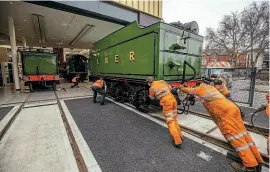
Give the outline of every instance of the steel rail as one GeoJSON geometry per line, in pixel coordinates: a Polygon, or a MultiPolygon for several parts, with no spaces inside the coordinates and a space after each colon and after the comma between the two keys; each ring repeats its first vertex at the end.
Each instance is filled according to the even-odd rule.
{"type": "MultiPolygon", "coordinates": [[[[259,126],[254,126],[245,122],[244,121],[245,127],[246,125],[247,130],[261,135],[263,134],[264,136],[268,137],[269,133],[269,128],[267,128],[259,126]]],[[[190,111],[188,112],[192,115],[194,115],[204,118],[211,120],[212,120],[211,116],[207,114],[194,111],[190,111]]],[[[179,107],[178,110],[181,110],[179,107]]]]}
{"type": "Polygon", "coordinates": [[[28,99],[29,99],[31,94],[30,92],[27,98],[26,98],[15,112],[14,114],[8,122],[0,133],[0,142],[4,136],[17,117],[18,115],[24,107],[25,103],[27,103],[28,99]]]}
{"type": "Polygon", "coordinates": [[[78,145],[74,136],[71,128],[69,124],[65,113],[62,106],[59,98],[55,90],[54,91],[54,92],[57,102],[58,107],[64,124],[69,140],[73,153],[74,156],[79,170],[79,172],[88,172],[88,169],[81,153],[79,149],[78,145]]]}

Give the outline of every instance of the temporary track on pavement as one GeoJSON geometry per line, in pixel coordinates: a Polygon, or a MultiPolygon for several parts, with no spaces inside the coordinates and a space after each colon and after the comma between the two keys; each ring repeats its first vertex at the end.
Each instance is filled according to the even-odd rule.
{"type": "MultiPolygon", "coordinates": [[[[246,122],[244,122],[245,126],[246,126],[247,130],[261,135],[268,136],[269,134],[269,128],[265,128],[260,126],[254,126],[246,122]]],[[[204,118],[211,120],[212,120],[211,116],[207,114],[202,113],[194,111],[189,111],[190,114],[198,116],[204,118]]]]}
{"type": "Polygon", "coordinates": [[[77,144],[75,138],[73,134],[70,126],[67,120],[66,114],[65,113],[63,109],[58,96],[55,90],[54,92],[57,102],[60,112],[62,119],[66,129],[73,152],[75,158],[80,172],[88,172],[88,170],[84,160],[77,144]]]}
{"type": "MultiPolygon", "coordinates": [[[[30,108],[44,106],[55,105],[57,104],[65,127],[74,156],[76,160],[77,165],[79,170],[79,172],[88,172],[88,170],[80,152],[77,144],[74,137],[70,127],[67,121],[66,116],[63,110],[61,105],[60,100],[56,92],[55,90],[54,92],[55,98],[53,99],[42,100],[32,101],[28,101],[31,96],[32,94],[33,96],[33,92],[30,92],[26,99],[22,102],[19,102],[7,104],[3,104],[1,105],[21,104],[12,117],[5,126],[3,130],[1,131],[0,136],[0,142],[10,127],[22,110],[22,109],[26,108],[30,108]],[[28,103],[35,103],[33,102],[37,102],[41,104],[38,104],[30,106],[25,106],[27,102],[28,103]],[[54,101],[55,99],[56,103],[47,103],[46,105],[46,102],[54,101]]],[[[66,97],[63,99],[74,98],[84,98],[80,96],[76,97],[72,96],[74,97],[66,97]]]]}
{"type": "Polygon", "coordinates": [[[30,97],[31,93],[30,93],[27,98],[26,98],[24,102],[22,102],[22,103],[15,113],[12,117],[8,122],[0,133],[0,141],[1,141],[3,137],[12,124],[13,122],[16,118],[23,108],[25,104],[28,100],[30,97]]]}

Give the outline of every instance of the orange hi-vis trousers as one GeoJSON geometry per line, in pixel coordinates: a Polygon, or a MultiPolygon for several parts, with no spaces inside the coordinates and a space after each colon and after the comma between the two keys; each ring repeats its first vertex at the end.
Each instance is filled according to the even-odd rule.
{"type": "Polygon", "coordinates": [[[177,118],[177,103],[173,95],[171,93],[160,99],[160,104],[163,108],[163,113],[165,117],[167,125],[171,135],[173,138],[176,145],[182,144],[182,132],[179,125],[177,118]]]}
{"type": "Polygon", "coordinates": [[[224,136],[227,140],[237,152],[243,162],[244,166],[249,167],[253,167],[258,166],[258,163],[264,162],[253,140],[249,134],[242,120],[239,108],[233,103],[229,100],[224,97],[210,102],[204,102],[203,104],[217,125],[224,136]]]}

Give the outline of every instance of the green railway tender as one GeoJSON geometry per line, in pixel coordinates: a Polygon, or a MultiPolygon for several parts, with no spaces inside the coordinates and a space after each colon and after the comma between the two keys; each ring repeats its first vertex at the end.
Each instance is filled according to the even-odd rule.
{"type": "Polygon", "coordinates": [[[23,75],[23,79],[25,83],[25,86],[29,86],[30,87],[30,91],[33,91],[35,86],[38,86],[53,87],[53,89],[56,89],[56,85],[60,83],[59,73],[58,68],[58,55],[53,53],[47,52],[39,52],[33,51],[35,52],[27,51],[21,51],[22,59],[23,75]]]}
{"type": "Polygon", "coordinates": [[[129,101],[136,106],[145,105],[148,95],[148,90],[145,86],[145,80],[147,76],[152,76],[158,80],[164,80],[176,87],[180,84],[180,81],[193,79],[195,81],[201,77],[201,60],[203,37],[197,34],[199,27],[195,27],[195,33],[194,30],[194,26],[198,24],[193,22],[181,27],[178,27],[174,25],[159,22],[144,28],[137,25],[137,22],[134,22],[129,25],[120,29],[100,40],[93,45],[93,50],[90,56],[90,65],[89,67],[92,78],[104,77],[108,84],[108,91],[117,99],[123,100],[124,99],[129,101]]]}

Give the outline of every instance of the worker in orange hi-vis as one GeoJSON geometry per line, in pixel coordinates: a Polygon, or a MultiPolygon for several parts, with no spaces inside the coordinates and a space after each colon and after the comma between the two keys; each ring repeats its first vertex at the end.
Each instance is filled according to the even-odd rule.
{"type": "Polygon", "coordinates": [[[73,85],[70,87],[73,88],[76,86],[78,86],[78,82],[79,82],[80,75],[77,74],[72,80],[73,85]]]}
{"type": "Polygon", "coordinates": [[[266,96],[266,97],[268,104],[266,108],[266,112],[269,117],[270,117],[270,91],[266,96]]]}
{"type": "Polygon", "coordinates": [[[175,97],[172,95],[171,90],[171,86],[164,81],[162,80],[158,81],[154,81],[152,77],[148,77],[146,81],[147,81],[149,87],[149,98],[154,101],[155,97],[160,101],[160,104],[163,108],[163,113],[166,120],[167,125],[171,135],[174,141],[173,146],[177,148],[180,148],[182,143],[182,132],[179,125],[177,118],[177,103],[175,97]]]}
{"type": "MultiPolygon", "coordinates": [[[[266,113],[268,116],[269,118],[270,116],[270,91],[266,96],[266,97],[268,104],[266,108],[266,113]]],[[[268,155],[270,158],[270,137],[269,135],[267,145],[268,155]]]]}
{"type": "Polygon", "coordinates": [[[261,171],[261,164],[259,164],[264,162],[253,140],[247,131],[241,117],[239,108],[236,105],[226,98],[215,88],[213,83],[205,84],[207,83],[203,83],[199,86],[194,88],[180,86],[180,90],[186,93],[198,96],[216,124],[220,130],[223,135],[236,151],[241,159],[243,163],[243,165],[239,163],[235,162],[232,163],[233,168],[239,171],[244,172],[261,171]]]}

